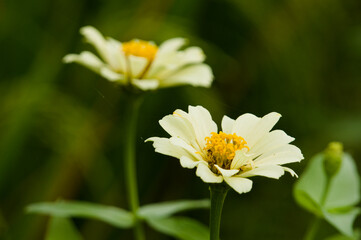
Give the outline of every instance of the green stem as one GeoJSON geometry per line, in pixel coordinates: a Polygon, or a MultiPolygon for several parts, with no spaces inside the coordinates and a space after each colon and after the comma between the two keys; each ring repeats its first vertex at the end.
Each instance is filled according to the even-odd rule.
{"type": "Polygon", "coordinates": [[[319,228],[321,221],[321,219],[320,218],[316,216],[314,220],[311,223],[308,229],[304,238],[304,240],[311,240],[315,239],[316,234],[319,228]]]}
{"type": "MultiPolygon", "coordinates": [[[[315,239],[315,237],[320,226],[320,224],[322,220],[319,216],[315,216],[314,220],[311,223],[308,229],[304,238],[304,240],[311,240],[315,239]]],[[[325,189],[322,196],[321,201],[321,206],[323,206],[326,200],[329,189],[331,178],[329,177],[327,177],[325,189]]]]}
{"type": "Polygon", "coordinates": [[[224,184],[210,184],[210,196],[211,200],[210,219],[210,240],[219,240],[219,236],[221,219],[222,210],[225,198],[229,189],[229,186],[224,184]]]}
{"type": "Polygon", "coordinates": [[[128,111],[126,114],[127,121],[125,127],[125,131],[126,139],[124,153],[124,168],[125,174],[128,203],[132,212],[135,217],[135,224],[134,229],[135,239],[140,240],[144,240],[145,238],[144,232],[142,227],[141,222],[137,217],[137,213],[139,206],[139,201],[137,184],[136,165],[135,149],[136,137],[137,122],[139,110],[142,100],[139,96],[129,96],[129,102],[128,111]]]}

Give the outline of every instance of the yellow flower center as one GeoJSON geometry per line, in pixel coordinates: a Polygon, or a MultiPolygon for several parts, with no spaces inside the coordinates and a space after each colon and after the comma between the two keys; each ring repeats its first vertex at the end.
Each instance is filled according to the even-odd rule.
{"type": "Polygon", "coordinates": [[[210,137],[205,137],[206,145],[204,149],[207,154],[207,159],[212,170],[215,171],[214,164],[216,164],[220,167],[226,169],[230,169],[231,163],[235,156],[235,151],[245,148],[249,150],[249,146],[246,146],[247,142],[242,137],[238,136],[234,133],[235,134],[227,134],[221,131],[218,133],[212,132],[210,137]]]}
{"type": "Polygon", "coordinates": [[[153,60],[157,52],[158,48],[155,44],[152,43],[147,41],[139,40],[135,39],[128,42],[126,42],[122,44],[122,48],[123,52],[127,55],[131,55],[136,56],[147,58],[150,62],[151,61],[153,60]]]}

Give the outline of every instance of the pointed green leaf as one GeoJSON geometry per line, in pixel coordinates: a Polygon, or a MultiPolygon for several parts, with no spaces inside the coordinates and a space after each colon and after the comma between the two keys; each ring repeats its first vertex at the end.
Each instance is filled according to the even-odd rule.
{"type": "Polygon", "coordinates": [[[324,211],[324,216],[326,220],[343,234],[350,237],[353,235],[353,230],[352,226],[355,219],[360,212],[360,208],[351,208],[348,212],[340,213],[331,213],[327,211],[324,211]]]}
{"type": "Polygon", "coordinates": [[[326,209],[343,207],[355,205],[360,201],[360,178],[357,172],[357,168],[352,157],[348,154],[344,154],[341,167],[339,171],[331,180],[328,194],[325,203],[325,207],[326,209]]]}
{"type": "Polygon", "coordinates": [[[357,169],[353,159],[349,154],[343,154],[342,161],[339,171],[331,178],[327,193],[325,193],[326,190],[327,177],[324,170],[323,157],[323,153],[321,153],[312,158],[308,166],[294,187],[294,196],[298,204],[314,214],[322,217],[337,229],[343,234],[350,236],[352,235],[352,225],[359,211],[355,206],[360,200],[360,178],[357,172],[357,169]],[[325,201],[322,200],[324,194],[326,195],[325,201]]]}
{"type": "Polygon", "coordinates": [[[63,239],[70,240],[80,240],[84,239],[82,237],[73,224],[72,221],[66,218],[56,217],[52,217],[51,219],[50,217],[47,233],[45,239],[48,240],[65,240],[63,239]]]}
{"type": "Polygon", "coordinates": [[[193,209],[204,208],[208,208],[210,207],[210,203],[209,199],[205,199],[201,200],[182,200],[165,202],[146,205],[142,206],[138,211],[138,215],[144,218],[161,218],[168,217],[174,214],[179,212],[193,209]]]}
{"type": "Polygon", "coordinates": [[[31,205],[26,208],[29,213],[36,213],[43,214],[60,217],[73,217],[90,218],[102,221],[119,228],[128,228],[133,227],[134,219],[133,215],[125,210],[115,207],[96,204],[86,202],[66,201],[59,201],[55,202],[50,202],[36,203],[31,205]]]}
{"type": "Polygon", "coordinates": [[[185,240],[209,240],[209,231],[207,227],[203,224],[197,221],[190,218],[182,217],[170,217],[168,218],[154,218],[146,219],[149,225],[160,232],[164,233],[164,234],[172,236],[178,239],[185,240]]]}
{"type": "Polygon", "coordinates": [[[323,170],[323,154],[319,154],[311,159],[306,169],[294,186],[294,197],[297,203],[302,207],[315,214],[316,215],[320,216],[322,212],[321,207],[321,203],[323,195],[326,185],[327,178],[325,173],[323,170]]]}

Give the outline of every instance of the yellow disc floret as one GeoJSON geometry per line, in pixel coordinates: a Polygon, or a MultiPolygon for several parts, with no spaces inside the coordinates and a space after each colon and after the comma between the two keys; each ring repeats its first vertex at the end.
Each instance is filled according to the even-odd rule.
{"type": "Polygon", "coordinates": [[[157,53],[158,47],[154,44],[150,42],[136,39],[128,42],[126,42],[122,44],[122,48],[123,52],[127,55],[131,55],[141,57],[147,58],[150,61],[152,61],[157,53]]]}
{"type": "Polygon", "coordinates": [[[206,145],[204,149],[207,154],[207,159],[213,170],[214,163],[221,167],[225,169],[230,169],[232,161],[235,156],[235,152],[244,148],[249,149],[249,147],[245,145],[248,143],[242,137],[238,136],[234,133],[235,134],[227,134],[221,131],[218,133],[212,132],[210,137],[205,137],[206,145]]]}

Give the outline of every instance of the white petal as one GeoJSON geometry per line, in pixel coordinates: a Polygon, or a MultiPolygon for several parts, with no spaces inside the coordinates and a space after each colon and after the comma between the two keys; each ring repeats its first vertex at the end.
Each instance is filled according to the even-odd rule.
{"type": "Polygon", "coordinates": [[[302,160],[303,156],[300,150],[300,149],[293,145],[289,144],[285,145],[263,154],[256,159],[254,161],[257,166],[266,165],[276,164],[280,165],[294,162],[298,162],[302,160]]]}
{"type": "Polygon", "coordinates": [[[188,144],[183,140],[180,138],[176,137],[172,137],[169,139],[172,145],[177,146],[185,150],[188,154],[192,156],[192,158],[200,160],[200,161],[204,159],[201,156],[201,150],[197,148],[197,149],[193,147],[194,146],[188,144]]]}
{"type": "Polygon", "coordinates": [[[84,51],[79,54],[70,54],[66,55],[63,59],[64,62],[67,63],[75,62],[80,64],[98,73],[99,73],[100,69],[105,65],[99,58],[92,53],[87,51],[84,51]]]}
{"type": "Polygon", "coordinates": [[[187,67],[183,68],[171,75],[161,79],[160,84],[161,87],[165,87],[182,85],[189,84],[193,86],[195,86],[210,87],[213,80],[213,74],[211,69],[208,65],[204,64],[198,64],[196,65],[191,65],[187,67]]]}
{"type": "Polygon", "coordinates": [[[218,176],[211,171],[206,163],[202,162],[200,162],[197,167],[196,174],[198,176],[205,182],[210,183],[219,183],[223,181],[223,177],[222,176],[218,176]]]}
{"type": "Polygon", "coordinates": [[[182,156],[186,155],[185,151],[181,148],[170,143],[170,140],[167,138],[151,137],[153,138],[148,138],[145,142],[153,141],[153,147],[154,147],[156,152],[166,155],[171,156],[176,158],[180,158],[182,156]]]}
{"type": "Polygon", "coordinates": [[[244,193],[249,192],[252,188],[252,181],[246,178],[238,177],[239,176],[235,176],[231,177],[224,177],[225,182],[236,191],[241,194],[244,193]]]}
{"type": "Polygon", "coordinates": [[[181,52],[183,56],[181,58],[181,65],[190,64],[200,63],[204,61],[205,59],[205,55],[201,48],[197,47],[190,47],[181,52]]]}
{"type": "Polygon", "coordinates": [[[269,166],[264,166],[258,167],[254,169],[247,171],[238,175],[238,176],[243,177],[262,176],[273,178],[277,179],[284,174],[284,170],[283,167],[276,165],[267,165],[269,166]]]}
{"type": "Polygon", "coordinates": [[[123,74],[117,73],[113,71],[107,67],[104,67],[100,69],[100,74],[105,78],[110,81],[117,81],[123,83],[125,83],[125,78],[123,74]]]}
{"type": "Polygon", "coordinates": [[[212,132],[217,132],[217,126],[215,122],[213,121],[211,116],[208,110],[201,106],[189,106],[188,109],[189,115],[188,115],[190,119],[194,129],[196,135],[197,141],[201,149],[205,146],[205,142],[206,142],[205,138],[210,136],[212,132]]]}
{"type": "Polygon", "coordinates": [[[134,78],[138,78],[142,74],[146,67],[148,63],[148,59],[147,58],[130,55],[127,55],[129,56],[125,56],[128,58],[130,65],[131,76],[134,78]]]}
{"type": "Polygon", "coordinates": [[[238,117],[235,121],[232,131],[232,133],[236,133],[236,135],[243,137],[247,142],[248,144],[248,139],[247,137],[252,134],[252,131],[256,125],[257,125],[260,120],[261,119],[252,114],[247,113],[238,117]]]}
{"type": "Polygon", "coordinates": [[[249,163],[252,159],[252,155],[246,153],[247,149],[244,148],[244,149],[236,151],[234,159],[232,160],[231,167],[229,168],[234,169],[240,169],[241,167],[242,166],[249,163]]]}
{"type": "Polygon", "coordinates": [[[283,167],[284,170],[290,173],[292,177],[294,177],[298,178],[298,175],[291,169],[287,167],[283,167]]]}
{"type": "Polygon", "coordinates": [[[281,116],[279,113],[278,113],[273,112],[266,115],[259,120],[256,125],[252,126],[254,127],[250,129],[248,129],[248,131],[245,135],[241,136],[245,138],[248,144],[249,148],[251,148],[262,138],[269,132],[278,121],[281,116]]]}
{"type": "Polygon", "coordinates": [[[153,63],[149,71],[150,76],[155,76],[166,79],[167,78],[181,68],[191,64],[197,64],[203,62],[205,58],[203,51],[198,47],[191,47],[181,51],[177,51],[169,52],[166,54],[161,55],[163,56],[158,56],[153,63]]]}
{"type": "Polygon", "coordinates": [[[262,138],[250,149],[250,153],[254,153],[257,155],[271,151],[282,146],[286,145],[294,140],[294,138],[287,135],[284,131],[280,130],[276,130],[272,131],[267,134],[262,138]]]}
{"type": "Polygon", "coordinates": [[[132,84],[139,88],[139,89],[144,90],[153,90],[159,87],[159,81],[156,79],[132,79],[132,84]]]}
{"type": "Polygon", "coordinates": [[[168,115],[162,118],[159,122],[159,123],[165,131],[169,134],[174,137],[178,137],[182,139],[187,143],[194,146],[196,143],[196,138],[194,130],[192,123],[187,119],[189,118],[176,114],[172,114],[174,115],[168,115]]]}
{"type": "Polygon", "coordinates": [[[166,138],[153,137],[148,139],[147,138],[146,142],[151,141],[153,141],[153,148],[154,146],[156,152],[166,155],[171,156],[176,158],[180,158],[184,156],[194,161],[200,161],[195,156],[185,149],[179,146],[175,145],[171,143],[170,139],[166,138]]]}
{"type": "Polygon", "coordinates": [[[238,173],[239,171],[240,170],[234,169],[229,169],[231,170],[225,169],[224,169],[215,164],[215,166],[221,173],[224,177],[230,177],[238,173]]]}
{"type": "Polygon", "coordinates": [[[80,33],[85,37],[88,42],[94,46],[102,58],[107,62],[109,62],[108,52],[107,47],[107,43],[103,36],[98,30],[91,26],[85,26],[80,29],[80,33]]]}
{"type": "Polygon", "coordinates": [[[225,115],[222,120],[222,124],[221,122],[222,127],[222,131],[227,134],[231,134],[232,133],[233,125],[235,124],[235,120],[230,118],[229,117],[225,115]]]}
{"type": "Polygon", "coordinates": [[[196,161],[193,159],[189,158],[185,156],[182,156],[180,159],[180,163],[183,168],[187,168],[191,169],[197,166],[200,162],[201,161],[196,161]]]}
{"type": "Polygon", "coordinates": [[[170,39],[164,42],[160,45],[158,50],[156,58],[160,53],[160,55],[163,54],[176,51],[185,44],[186,40],[183,38],[172,38],[174,39],[170,39]]]}
{"type": "Polygon", "coordinates": [[[126,63],[125,56],[122,50],[122,44],[118,41],[114,39],[110,38],[107,39],[106,49],[108,54],[107,53],[109,63],[113,69],[119,72],[126,72],[126,63]]]}

